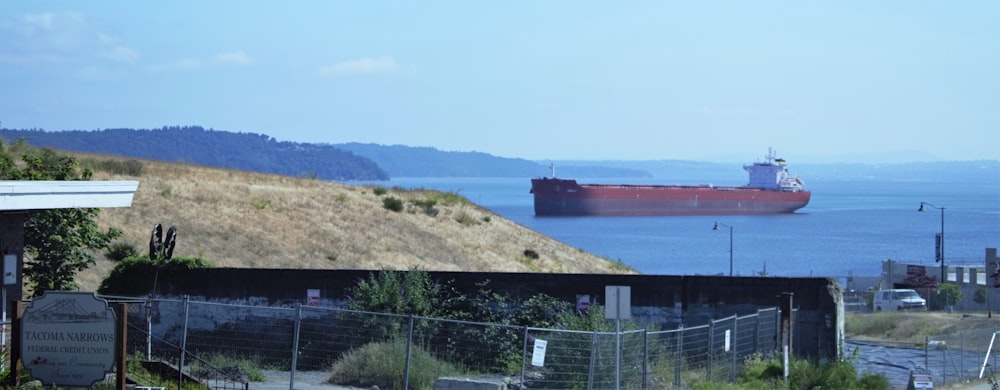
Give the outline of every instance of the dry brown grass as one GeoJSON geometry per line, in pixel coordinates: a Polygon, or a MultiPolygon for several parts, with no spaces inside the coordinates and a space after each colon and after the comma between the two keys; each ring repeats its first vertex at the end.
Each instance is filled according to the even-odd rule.
{"type": "Polygon", "coordinates": [[[1000,326],[1000,316],[992,313],[951,313],[934,311],[928,312],[924,311],[904,312],[887,311],[876,313],[848,313],[845,319],[845,334],[846,338],[876,342],[887,342],[911,345],[922,345],[929,340],[944,341],[951,348],[974,350],[981,348],[990,341],[992,335],[1000,326]]]}
{"type": "MultiPolygon", "coordinates": [[[[573,273],[636,273],[631,269],[564,244],[516,224],[466,200],[445,202],[456,197],[434,191],[389,189],[385,195],[377,195],[374,187],[358,186],[308,179],[213,168],[184,164],[142,160],[143,172],[140,177],[95,173],[94,180],[139,180],[139,186],[130,208],[103,208],[98,219],[101,228],[116,227],[124,231],[124,239],[146,254],[152,226],[157,223],[178,228],[178,238],[174,256],[202,257],[220,267],[315,269],[419,269],[433,271],[546,272],[573,273]],[[390,196],[404,200],[405,211],[395,212],[383,208],[383,198],[390,196]],[[432,216],[410,202],[438,199],[437,214],[432,216]],[[524,256],[525,249],[532,249],[540,255],[537,260],[524,256]]],[[[77,280],[83,290],[94,291],[114,265],[111,261],[100,258],[96,266],[78,275],[77,280]]],[[[74,154],[81,158],[111,159],[115,157],[74,154]]]]}

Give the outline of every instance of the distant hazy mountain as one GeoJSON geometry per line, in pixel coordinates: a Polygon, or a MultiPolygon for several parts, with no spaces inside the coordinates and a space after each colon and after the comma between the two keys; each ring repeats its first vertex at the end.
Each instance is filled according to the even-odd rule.
{"type": "MultiPolygon", "coordinates": [[[[1000,161],[995,160],[866,164],[858,163],[797,164],[793,161],[788,162],[788,169],[791,174],[802,177],[808,183],[815,180],[828,181],[915,181],[938,182],[946,181],[991,182],[1000,182],[1000,161]]],[[[647,172],[659,183],[734,185],[743,185],[747,183],[747,175],[741,163],[718,163],[672,160],[651,160],[647,161],[575,161],[555,162],[558,175],[564,177],[581,177],[568,175],[558,168],[561,163],[581,167],[596,165],[607,167],[624,168],[647,172]]]]}
{"type": "MultiPolygon", "coordinates": [[[[592,178],[686,184],[746,185],[747,177],[741,163],[718,163],[672,160],[626,161],[534,161],[494,156],[486,153],[442,151],[434,148],[354,143],[334,144],[314,144],[277,141],[267,135],[207,130],[196,126],[186,127],[167,127],[153,130],[113,129],[94,131],[53,131],[0,129],[0,137],[12,142],[24,137],[30,145],[63,150],[108,154],[165,161],[189,162],[203,165],[340,181],[369,181],[386,180],[391,177],[535,177],[555,175],[559,177],[586,180],[592,178]]],[[[915,163],[849,164],[797,164],[791,159],[788,167],[791,173],[809,181],[869,180],[938,182],[943,181],[1000,181],[1000,160],[915,163]]]]}
{"type": "MultiPolygon", "coordinates": [[[[413,147],[397,145],[389,146],[374,144],[346,143],[333,146],[373,160],[393,177],[522,177],[527,178],[550,175],[550,165],[522,159],[500,157],[478,152],[457,152],[443,151],[428,147],[413,147]]],[[[636,168],[603,166],[592,164],[584,167],[568,165],[559,169],[559,174],[568,177],[574,176],[627,177],[650,177],[649,173],[636,168]]]]}

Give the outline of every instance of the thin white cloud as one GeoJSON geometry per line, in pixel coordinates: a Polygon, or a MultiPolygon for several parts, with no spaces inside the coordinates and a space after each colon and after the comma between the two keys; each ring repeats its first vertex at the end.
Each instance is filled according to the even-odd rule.
{"type": "Polygon", "coordinates": [[[133,64],[141,58],[139,52],[122,44],[118,38],[95,28],[84,14],[72,12],[42,13],[25,14],[16,19],[0,20],[0,47],[4,48],[0,62],[27,65],[42,63],[66,63],[87,64],[81,69],[89,69],[83,74],[89,74],[100,65],[93,60],[100,60],[133,64]]]}
{"type": "Polygon", "coordinates": [[[384,56],[383,57],[373,58],[368,57],[341,62],[333,65],[321,67],[318,72],[321,76],[335,76],[349,74],[395,73],[399,71],[400,67],[393,57],[384,56]]]}
{"type": "Polygon", "coordinates": [[[212,60],[213,63],[221,64],[225,64],[246,65],[252,64],[256,61],[244,52],[242,51],[236,51],[234,52],[226,52],[220,53],[214,56],[212,60]]]}
{"type": "Polygon", "coordinates": [[[130,63],[135,63],[140,57],[139,53],[132,49],[122,46],[116,46],[104,54],[104,57],[111,60],[117,62],[130,63]]]}
{"type": "Polygon", "coordinates": [[[154,65],[149,67],[150,71],[158,72],[179,71],[192,71],[199,70],[212,65],[224,66],[229,65],[247,65],[252,64],[256,61],[244,52],[239,51],[235,52],[223,52],[205,60],[194,58],[184,58],[171,62],[154,65]]]}
{"type": "Polygon", "coordinates": [[[176,71],[190,71],[200,69],[202,66],[202,61],[194,58],[184,58],[172,62],[154,65],[149,68],[150,70],[155,72],[176,71]]]}
{"type": "Polygon", "coordinates": [[[37,13],[23,15],[17,19],[0,20],[0,47],[4,48],[4,62],[26,64],[50,62],[60,62],[86,55],[87,51],[100,44],[84,16],[76,13],[37,13]]]}

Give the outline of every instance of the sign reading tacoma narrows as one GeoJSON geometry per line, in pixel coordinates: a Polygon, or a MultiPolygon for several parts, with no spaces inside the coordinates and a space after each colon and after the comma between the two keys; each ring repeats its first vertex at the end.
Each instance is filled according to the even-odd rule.
{"type": "Polygon", "coordinates": [[[32,376],[42,381],[45,385],[62,386],[90,386],[96,381],[101,380],[113,369],[115,361],[115,313],[104,300],[99,298],[93,293],[69,292],[46,292],[34,301],[24,311],[21,330],[22,361],[25,368],[29,370],[32,376]]]}

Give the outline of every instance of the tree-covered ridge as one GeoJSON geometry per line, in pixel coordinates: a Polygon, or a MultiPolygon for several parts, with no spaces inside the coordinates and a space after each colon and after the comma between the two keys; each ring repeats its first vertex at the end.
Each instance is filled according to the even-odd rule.
{"type": "Polygon", "coordinates": [[[339,148],[374,160],[394,177],[531,177],[544,175],[547,171],[547,167],[532,161],[521,159],[500,157],[480,152],[447,152],[429,147],[414,147],[398,145],[384,146],[386,145],[358,143],[345,143],[334,145],[339,148]]]}
{"type": "MultiPolygon", "coordinates": [[[[218,131],[197,126],[175,126],[156,129],[120,129],[47,131],[38,129],[24,130],[0,129],[0,138],[12,142],[22,139],[35,146],[70,151],[106,154],[171,162],[182,162],[222,168],[339,181],[370,181],[387,180],[391,177],[519,177],[526,178],[550,175],[550,165],[518,158],[504,158],[480,152],[443,151],[430,147],[418,147],[354,143],[334,144],[315,144],[280,141],[263,134],[218,131]]],[[[593,166],[580,167],[558,164],[559,171],[563,176],[616,177],[649,177],[647,172],[630,168],[593,166]]]]}
{"type": "MultiPolygon", "coordinates": [[[[500,157],[481,152],[442,151],[431,147],[414,147],[399,145],[385,145],[357,143],[334,144],[334,146],[373,160],[386,170],[392,177],[513,177],[530,178],[550,175],[552,170],[550,165],[524,159],[500,157]]],[[[571,164],[563,165],[559,163],[558,170],[563,177],[650,177],[648,172],[627,167],[610,167],[593,164],[584,167],[571,164]]]]}
{"type": "Polygon", "coordinates": [[[313,177],[326,180],[387,180],[390,176],[372,160],[329,145],[278,141],[271,137],[261,134],[218,131],[197,126],[172,126],[159,129],[108,129],[95,131],[73,130],[63,131],[23,130],[0,129],[0,137],[13,141],[24,138],[30,145],[62,150],[106,154],[174,162],[184,162],[216,167],[303,177],[313,177]]]}

